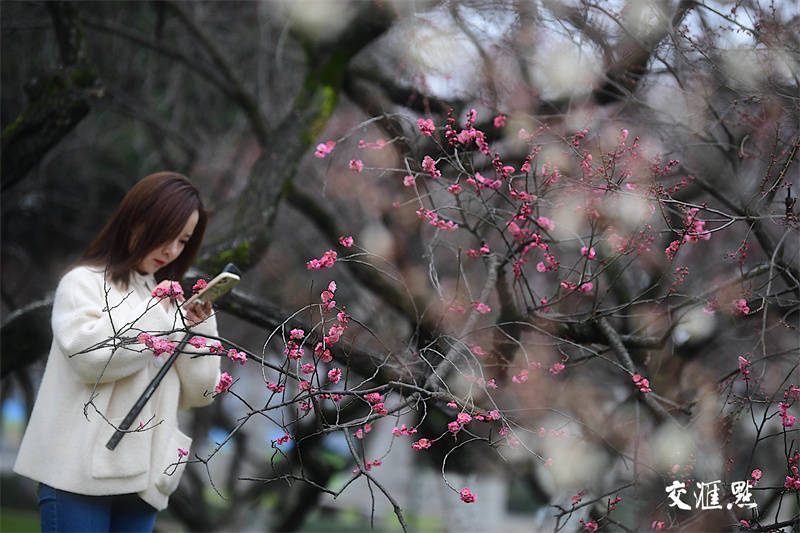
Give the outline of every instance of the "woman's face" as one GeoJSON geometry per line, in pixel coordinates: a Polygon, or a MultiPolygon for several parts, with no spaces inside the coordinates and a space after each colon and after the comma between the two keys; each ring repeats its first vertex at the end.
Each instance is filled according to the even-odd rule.
{"type": "Polygon", "coordinates": [[[178,237],[171,241],[166,242],[158,246],[144,257],[142,261],[136,267],[139,272],[147,274],[154,274],[159,270],[176,259],[182,252],[192,235],[199,220],[199,214],[196,209],[189,217],[184,227],[178,237]]]}

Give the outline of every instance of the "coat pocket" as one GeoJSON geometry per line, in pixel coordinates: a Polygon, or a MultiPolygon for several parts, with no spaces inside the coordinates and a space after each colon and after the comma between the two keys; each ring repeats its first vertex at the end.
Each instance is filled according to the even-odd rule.
{"type": "Polygon", "coordinates": [[[190,450],[192,439],[184,434],[176,428],[168,440],[169,444],[163,451],[160,456],[159,469],[156,475],[156,488],[163,494],[168,496],[176,489],[187,463],[188,457],[178,458],[178,449],[190,450]]]}
{"type": "MultiPolygon", "coordinates": [[[[92,477],[97,479],[116,478],[125,478],[139,475],[147,472],[149,467],[152,436],[151,430],[129,432],[125,434],[113,451],[107,449],[106,444],[115,431],[115,427],[103,422],[103,427],[98,431],[97,438],[92,446],[91,471],[92,477]]],[[[122,422],[122,418],[117,419],[111,419],[111,423],[117,426],[122,422]]]]}

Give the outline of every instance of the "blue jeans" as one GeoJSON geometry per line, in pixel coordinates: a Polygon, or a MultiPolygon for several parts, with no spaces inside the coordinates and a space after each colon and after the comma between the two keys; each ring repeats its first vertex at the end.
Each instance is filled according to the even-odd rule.
{"type": "Polygon", "coordinates": [[[56,489],[44,484],[39,485],[39,503],[41,518],[41,529],[43,533],[48,532],[152,532],[157,511],[134,494],[106,496],[89,496],[76,494],[56,489]]]}

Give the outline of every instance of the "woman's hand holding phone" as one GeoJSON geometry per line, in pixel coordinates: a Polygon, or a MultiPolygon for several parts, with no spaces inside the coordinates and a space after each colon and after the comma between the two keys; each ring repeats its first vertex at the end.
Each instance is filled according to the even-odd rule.
{"type": "Polygon", "coordinates": [[[184,311],[184,316],[191,326],[193,326],[204,321],[210,317],[212,313],[212,303],[209,301],[204,303],[200,302],[191,302],[182,308],[184,311]]]}
{"type": "MultiPolygon", "coordinates": [[[[212,304],[210,301],[206,302],[198,301],[196,299],[181,307],[186,320],[191,327],[204,321],[210,317],[212,313],[212,304]]],[[[171,280],[163,280],[157,286],[169,291],[173,284],[178,282],[171,280]]],[[[172,310],[170,308],[172,298],[163,298],[160,303],[168,313],[172,310]]],[[[184,303],[185,299],[183,294],[177,294],[174,298],[179,305],[184,303]]]]}

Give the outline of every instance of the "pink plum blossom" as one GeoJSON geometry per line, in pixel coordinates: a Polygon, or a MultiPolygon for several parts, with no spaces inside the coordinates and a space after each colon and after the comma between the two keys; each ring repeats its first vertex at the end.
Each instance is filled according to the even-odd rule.
{"type": "Polygon", "coordinates": [[[436,129],[434,123],[432,119],[418,119],[417,125],[421,133],[425,136],[432,136],[436,129]]]}
{"type": "Polygon", "coordinates": [[[221,376],[218,384],[216,385],[215,390],[217,393],[221,393],[227,391],[233,383],[233,379],[227,372],[223,372],[221,376]]]}
{"type": "Polygon", "coordinates": [[[331,383],[335,384],[339,383],[339,382],[341,378],[341,370],[337,368],[333,369],[328,372],[328,378],[331,383]]]}
{"type": "Polygon", "coordinates": [[[418,450],[430,448],[431,444],[432,444],[430,440],[426,438],[422,438],[415,442],[411,444],[411,445],[413,449],[418,450]]]}
{"type": "Polygon", "coordinates": [[[464,487],[460,492],[460,499],[466,503],[475,503],[476,499],[475,495],[468,489],[470,488],[464,487]]]}
{"type": "Polygon", "coordinates": [[[198,337],[196,336],[191,338],[189,342],[193,346],[198,349],[204,348],[206,345],[207,340],[203,337],[198,337]]]}
{"type": "Polygon", "coordinates": [[[336,144],[336,141],[328,141],[325,143],[321,143],[316,146],[316,150],[314,155],[318,158],[323,158],[332,151],[336,144]]]}

